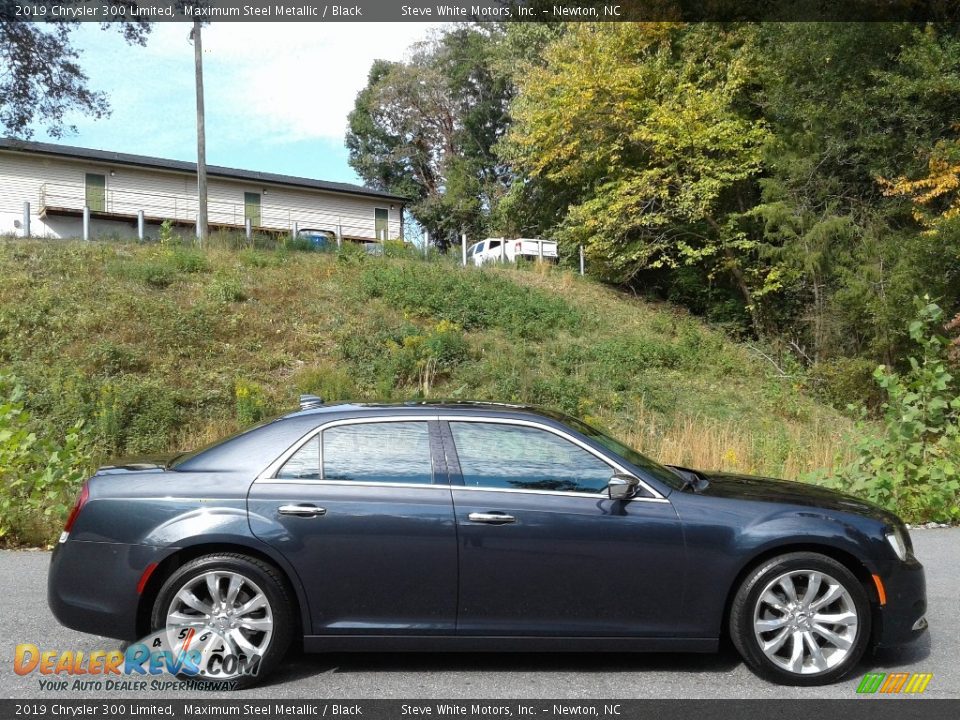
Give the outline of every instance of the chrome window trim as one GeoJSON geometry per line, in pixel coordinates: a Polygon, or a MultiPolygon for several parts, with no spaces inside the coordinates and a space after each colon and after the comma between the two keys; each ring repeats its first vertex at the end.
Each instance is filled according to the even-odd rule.
{"type": "Polygon", "coordinates": [[[336,487],[377,487],[419,489],[435,489],[450,490],[450,484],[434,483],[404,483],[369,481],[324,480],[273,478],[258,478],[257,483],[262,484],[285,485],[314,485],[336,487]]]}
{"type": "MultiPolygon", "coordinates": [[[[576,437],[565,431],[541,422],[515,418],[508,418],[448,415],[439,419],[448,422],[466,422],[515,425],[530,427],[552,433],[578,446],[618,472],[628,474],[637,478],[636,474],[602,454],[576,437]]],[[[607,493],[580,493],[564,491],[532,490],[505,488],[480,488],[461,485],[450,485],[454,489],[463,489],[486,492],[530,493],[592,498],[608,498],[607,493]]],[[[638,476],[639,485],[653,496],[648,498],[640,497],[631,498],[631,501],[661,502],[669,502],[664,496],[638,476]]]]}
{"type": "MultiPolygon", "coordinates": [[[[272,463],[255,479],[254,483],[271,484],[316,485],[356,487],[445,488],[458,491],[495,492],[522,494],[551,495],[595,500],[609,498],[606,493],[581,493],[565,491],[503,488],[483,488],[445,483],[422,484],[418,483],[360,482],[320,479],[293,479],[277,478],[276,475],[289,458],[310,441],[318,436],[326,429],[342,425],[378,423],[384,422],[439,421],[515,425],[544,430],[575,444],[617,471],[637,476],[625,467],[610,459],[569,433],[545,423],[530,420],[489,416],[433,415],[393,415],[389,416],[357,417],[332,420],[317,427],[306,434],[272,463]]],[[[669,504],[669,500],[638,476],[640,486],[653,497],[633,497],[630,502],[649,502],[669,504]]],[[[320,460],[322,473],[323,449],[321,440],[320,445],[320,460]]]]}

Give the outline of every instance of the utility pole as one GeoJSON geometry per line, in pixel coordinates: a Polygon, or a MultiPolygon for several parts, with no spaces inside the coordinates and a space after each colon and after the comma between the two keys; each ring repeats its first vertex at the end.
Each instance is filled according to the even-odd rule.
{"type": "Polygon", "coordinates": [[[208,232],[207,199],[207,181],[205,139],[205,122],[202,53],[201,20],[195,19],[191,36],[193,40],[194,48],[196,92],[197,127],[197,167],[198,189],[198,208],[196,234],[200,248],[206,247],[208,232]]]}

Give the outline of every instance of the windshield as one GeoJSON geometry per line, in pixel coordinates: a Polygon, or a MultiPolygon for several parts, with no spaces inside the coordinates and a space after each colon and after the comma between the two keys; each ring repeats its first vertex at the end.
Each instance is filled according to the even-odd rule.
{"type": "Polygon", "coordinates": [[[641,469],[662,482],[675,489],[681,489],[685,483],[677,473],[629,447],[613,438],[581,421],[571,417],[564,417],[563,422],[584,435],[588,437],[627,462],[641,469]]]}

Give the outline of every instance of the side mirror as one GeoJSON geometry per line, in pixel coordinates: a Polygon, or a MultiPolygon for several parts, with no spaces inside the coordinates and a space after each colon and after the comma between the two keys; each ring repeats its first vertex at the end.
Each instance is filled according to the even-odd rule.
{"type": "Polygon", "coordinates": [[[639,484],[639,480],[634,476],[627,474],[618,473],[610,478],[607,489],[610,499],[615,500],[625,500],[631,498],[635,493],[639,484]]]}

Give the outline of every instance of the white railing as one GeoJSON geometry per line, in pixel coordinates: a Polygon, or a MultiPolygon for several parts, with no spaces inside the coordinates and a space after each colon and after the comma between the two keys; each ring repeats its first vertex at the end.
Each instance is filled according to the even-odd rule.
{"type": "MultiPolygon", "coordinates": [[[[93,213],[101,212],[117,217],[136,218],[141,210],[148,221],[170,220],[179,223],[195,223],[197,215],[197,196],[187,194],[167,194],[106,188],[103,192],[103,208],[91,207],[93,213]]],[[[257,229],[275,231],[291,231],[295,226],[334,232],[340,231],[346,237],[376,239],[373,209],[368,216],[328,213],[309,208],[298,208],[266,204],[260,204],[260,222],[254,225],[257,229]]],[[[46,183],[40,187],[39,205],[40,211],[53,211],[82,212],[87,202],[85,185],[46,183]]],[[[208,223],[215,225],[243,228],[245,224],[245,204],[240,202],[234,203],[213,199],[208,201],[208,223]]]]}

